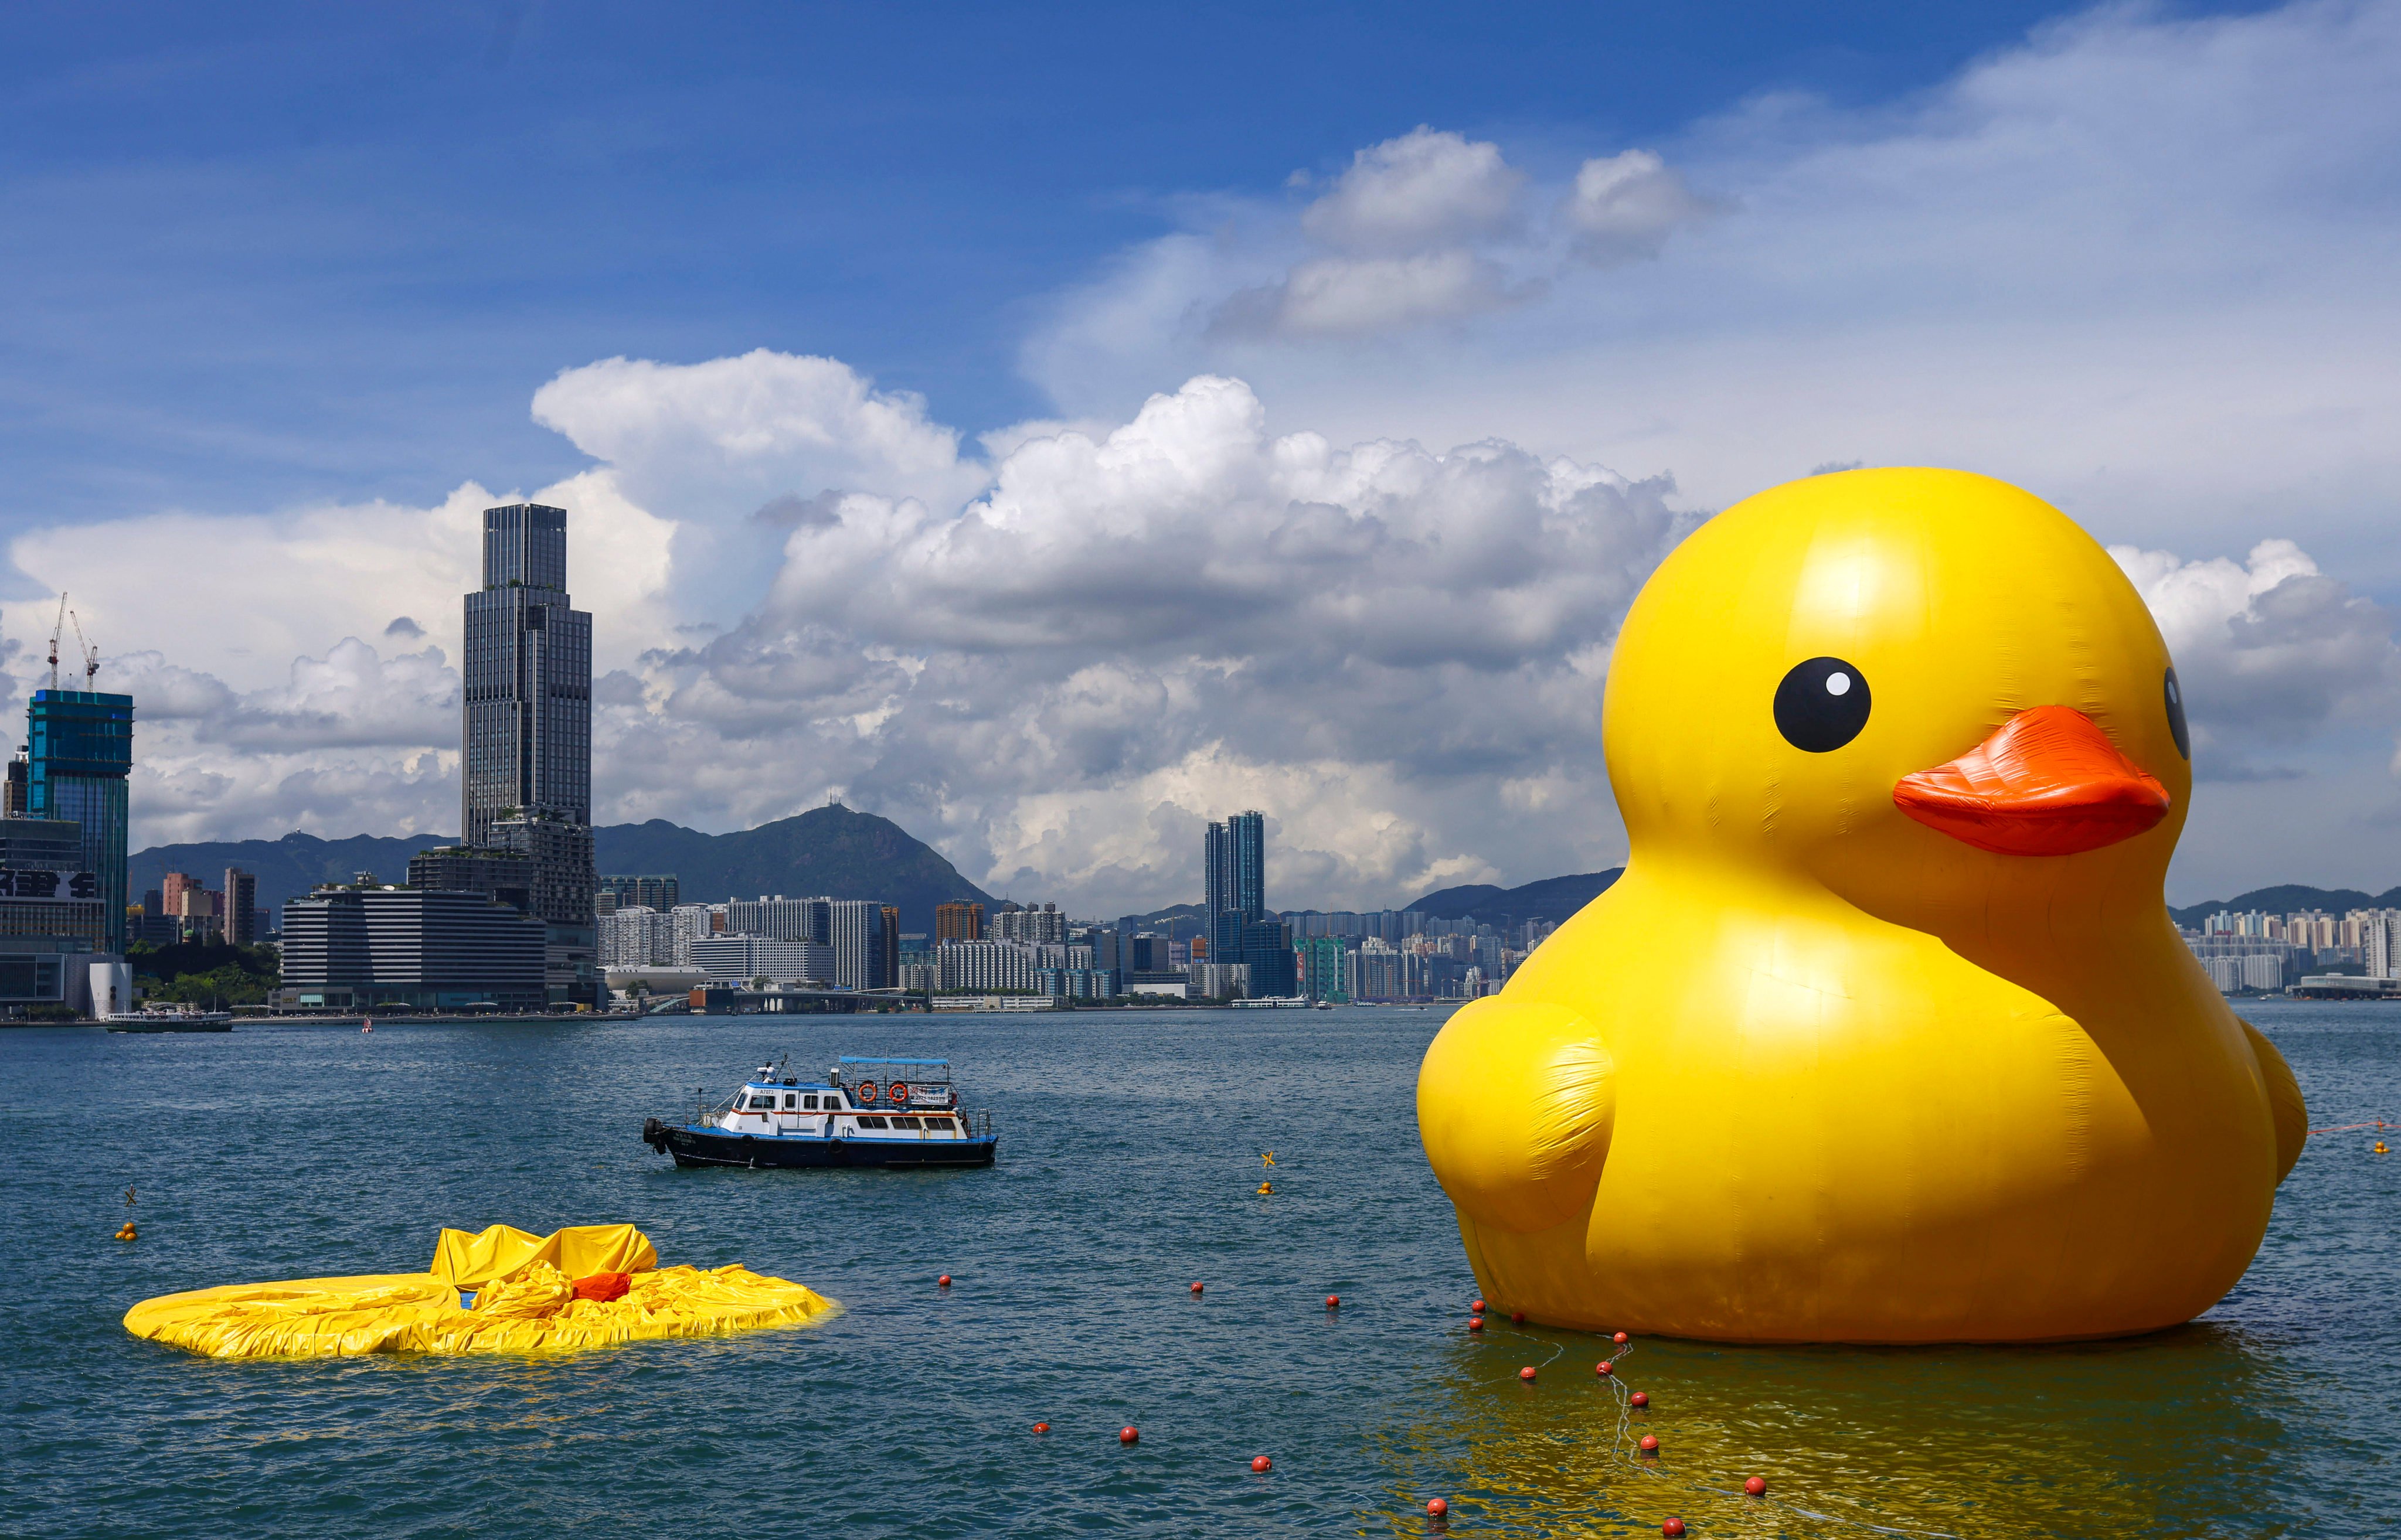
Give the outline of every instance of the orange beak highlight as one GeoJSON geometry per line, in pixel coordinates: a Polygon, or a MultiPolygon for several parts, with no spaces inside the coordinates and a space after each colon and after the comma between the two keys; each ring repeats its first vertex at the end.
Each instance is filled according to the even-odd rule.
{"type": "Polygon", "coordinates": [[[1979,849],[2010,855],[2056,856],[2095,850],[2145,832],[2161,821],[2172,802],[2162,784],[2121,754],[2087,715],[2067,706],[2044,705],[2018,713],[1972,751],[1944,764],[1903,777],[1894,788],[1894,803],[1913,819],[1979,849]]]}

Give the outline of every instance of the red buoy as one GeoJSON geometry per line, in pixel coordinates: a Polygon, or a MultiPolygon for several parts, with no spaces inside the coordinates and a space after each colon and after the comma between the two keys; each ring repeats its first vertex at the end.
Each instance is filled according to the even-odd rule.
{"type": "Polygon", "coordinates": [[[1195,1280],[1189,1287],[1189,1292],[1195,1295],[1203,1294],[1203,1283],[1195,1280]]]}
{"type": "Polygon", "coordinates": [[[1530,1382],[1536,1379],[1537,1371],[1534,1366],[1524,1366],[1519,1371],[1519,1378],[1523,1381],[1530,1382]]]}
{"type": "Polygon", "coordinates": [[[1670,1538],[1681,1537],[1686,1534],[1686,1526],[1681,1519],[1671,1517],[1663,1522],[1661,1529],[1663,1535],[1670,1538]]]}
{"type": "Polygon", "coordinates": [[[1447,1513],[1447,1502],[1439,1496],[1429,1501],[1425,1508],[1430,1517],[1440,1518],[1447,1513]]]}
{"type": "Polygon", "coordinates": [[[1121,1444],[1131,1445],[1138,1441],[1139,1435],[1137,1429],[1131,1425],[1122,1427],[1118,1436],[1121,1444]]]}
{"type": "Polygon", "coordinates": [[[1644,1454],[1653,1454],[1658,1452],[1659,1441],[1655,1436],[1645,1434],[1639,1439],[1639,1448],[1644,1454]]]}
{"type": "Polygon", "coordinates": [[[1338,1308],[1340,1302],[1339,1295],[1328,1294],[1324,1302],[1326,1308],[1330,1309],[1338,1308]]]}
{"type": "Polygon", "coordinates": [[[1629,1405],[1635,1409],[1646,1409],[1651,1402],[1647,1393],[1636,1391],[1629,1397],[1629,1405]]]}
{"type": "Polygon", "coordinates": [[[1468,1324],[1468,1329],[1472,1331],[1480,1331],[1484,1329],[1486,1324],[1482,1315],[1472,1315],[1468,1324]]]}
{"type": "Polygon", "coordinates": [[[1754,1476],[1745,1479],[1744,1488],[1747,1494],[1753,1497],[1763,1496],[1766,1491],[1766,1483],[1763,1479],[1754,1476]]]}
{"type": "Polygon", "coordinates": [[[1050,1424],[1046,1422],[1036,1422],[1033,1426],[1032,1431],[1036,1434],[1047,1434],[1050,1430],[1050,1424]]]}
{"type": "Polygon", "coordinates": [[[1250,1467],[1254,1473],[1266,1473],[1271,1469],[1272,1461],[1267,1456],[1261,1455],[1253,1458],[1250,1464],[1250,1467]]]}
{"type": "Polygon", "coordinates": [[[1514,1324],[1522,1325],[1526,1319],[1525,1314],[1521,1311],[1512,1313],[1510,1318],[1514,1324]]]}
{"type": "Polygon", "coordinates": [[[1482,1298],[1478,1298],[1472,1303],[1471,1308],[1472,1313],[1481,1314],[1487,1310],[1487,1303],[1482,1298]]]}
{"type": "Polygon", "coordinates": [[[950,1288],[953,1280],[949,1274],[945,1274],[940,1276],[938,1280],[938,1287],[944,1288],[950,1288]]]}
{"type": "Polygon", "coordinates": [[[1612,1375],[1614,1367],[1611,1361],[1604,1360],[1599,1362],[1596,1366],[1596,1371],[1598,1375],[1605,1377],[1612,1375]]]}
{"type": "Polygon", "coordinates": [[[1624,1345],[1629,1341],[1628,1334],[1622,1330],[1615,1333],[1612,1340],[1617,1345],[1624,1345]]]}

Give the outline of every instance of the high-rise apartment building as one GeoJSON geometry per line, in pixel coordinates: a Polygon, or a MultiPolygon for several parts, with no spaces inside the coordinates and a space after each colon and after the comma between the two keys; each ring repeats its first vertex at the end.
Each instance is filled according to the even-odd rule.
{"type": "Polygon", "coordinates": [[[38,688],[29,702],[25,811],[30,818],[73,821],[79,825],[84,868],[97,877],[106,951],[122,954],[126,945],[128,807],[127,780],[130,770],[133,704],[130,696],[78,690],[38,688]]]}
{"type": "Polygon", "coordinates": [[[835,985],[847,990],[884,988],[884,906],[871,901],[836,900],[830,903],[835,985]]]}
{"type": "Polygon", "coordinates": [[[727,906],[727,934],[737,935],[750,935],[833,946],[833,901],[823,897],[793,898],[761,896],[755,901],[733,900],[727,906]]]}
{"type": "Polygon", "coordinates": [[[597,879],[597,913],[605,915],[626,906],[638,906],[663,913],[672,911],[680,902],[679,878],[672,874],[652,875],[602,875],[597,879]]]}
{"type": "Polygon", "coordinates": [[[977,941],[983,938],[984,911],[981,903],[948,902],[936,906],[936,943],[977,941]]]}
{"type": "MultiPolygon", "coordinates": [[[[1298,987],[1288,939],[1270,946],[1264,900],[1264,814],[1248,810],[1208,826],[1204,849],[1204,894],[1210,961],[1242,963],[1250,969],[1250,982],[1255,994],[1290,995],[1298,987]]],[[[1277,936],[1286,935],[1280,920],[1271,923],[1277,936]]]]}
{"type": "Polygon", "coordinates": [[[229,866],[224,874],[221,906],[223,936],[226,940],[236,945],[254,945],[258,941],[255,875],[229,866]]]}
{"type": "Polygon", "coordinates": [[[597,1000],[595,884],[590,823],[592,617],[573,608],[567,588],[567,514],[560,509],[524,502],[484,511],[483,587],[465,596],[462,708],[462,849],[512,851],[528,863],[523,907],[547,925],[546,986],[554,1002],[597,1000]]]}

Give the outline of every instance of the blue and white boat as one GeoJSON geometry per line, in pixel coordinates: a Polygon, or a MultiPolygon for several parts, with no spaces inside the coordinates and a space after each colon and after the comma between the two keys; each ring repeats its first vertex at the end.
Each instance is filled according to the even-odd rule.
{"type": "Polygon", "coordinates": [[[704,1102],[688,1124],[646,1119],[642,1140],[681,1166],[796,1167],[845,1166],[977,1166],[993,1165],[997,1146],[988,1112],[971,1113],[962,1106],[947,1060],[844,1056],[820,1081],[784,1075],[776,1065],[764,1065],[730,1097],[711,1106],[704,1102]]]}

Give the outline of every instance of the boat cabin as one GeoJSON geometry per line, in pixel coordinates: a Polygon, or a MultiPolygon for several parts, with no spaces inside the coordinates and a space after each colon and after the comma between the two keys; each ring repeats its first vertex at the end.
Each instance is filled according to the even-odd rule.
{"type": "Polygon", "coordinates": [[[844,1057],[820,1081],[778,1076],[775,1065],[761,1065],[711,1121],[714,1126],[729,1133],[762,1137],[910,1140],[960,1139],[969,1137],[946,1061],[924,1059],[871,1059],[844,1057]]]}

